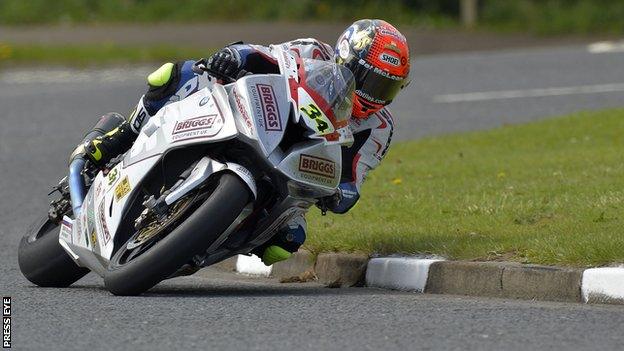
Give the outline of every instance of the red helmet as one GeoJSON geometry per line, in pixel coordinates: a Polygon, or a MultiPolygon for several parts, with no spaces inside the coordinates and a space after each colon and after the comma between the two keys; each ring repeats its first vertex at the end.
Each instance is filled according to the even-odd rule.
{"type": "Polygon", "coordinates": [[[408,44],[404,36],[394,27],[385,21],[376,19],[365,19],[354,22],[338,39],[335,50],[336,62],[345,66],[351,70],[354,76],[356,85],[355,96],[353,107],[353,117],[364,118],[378,111],[391,102],[402,88],[407,85],[410,67],[410,60],[408,44]]]}

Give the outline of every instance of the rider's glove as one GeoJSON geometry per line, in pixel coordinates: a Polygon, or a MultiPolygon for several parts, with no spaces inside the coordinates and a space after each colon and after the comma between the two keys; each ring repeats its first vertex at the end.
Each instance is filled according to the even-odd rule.
{"type": "Polygon", "coordinates": [[[357,202],[360,196],[356,184],[353,182],[344,182],[339,185],[336,194],[331,196],[320,199],[316,206],[322,209],[321,210],[330,211],[339,214],[343,214],[349,211],[357,202]]]}
{"type": "Polygon", "coordinates": [[[315,205],[321,210],[324,215],[328,210],[334,212],[334,209],[338,207],[342,198],[342,194],[339,187],[333,195],[320,198],[315,205]]]}
{"type": "Polygon", "coordinates": [[[212,55],[206,62],[206,67],[218,74],[231,78],[236,78],[241,71],[242,62],[239,54],[236,50],[226,47],[212,55]]]}

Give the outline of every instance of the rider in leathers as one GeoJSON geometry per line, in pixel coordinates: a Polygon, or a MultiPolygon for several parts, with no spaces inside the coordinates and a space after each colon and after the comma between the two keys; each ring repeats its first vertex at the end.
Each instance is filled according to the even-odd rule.
{"type": "MultiPolygon", "coordinates": [[[[368,172],[376,167],[386,154],[393,134],[394,122],[392,116],[386,107],[403,87],[408,84],[409,66],[409,50],[404,36],[390,24],[381,20],[361,20],[352,24],[339,38],[335,49],[315,39],[299,39],[277,45],[300,57],[322,60],[333,60],[348,67],[354,74],[356,85],[356,93],[350,125],[354,135],[353,146],[342,148],[343,167],[338,195],[324,202],[333,213],[345,213],[355,205],[360,196],[360,189],[368,172]]],[[[144,124],[165,105],[182,99],[213,83],[215,79],[196,67],[197,61],[181,61],[174,63],[166,63],[147,77],[149,89],[141,98],[128,119],[112,131],[80,146],[75,154],[83,153],[95,165],[102,168],[112,159],[130,148],[144,124]]],[[[206,67],[227,77],[238,77],[245,73],[279,73],[277,62],[272,53],[275,44],[268,47],[236,43],[224,48],[205,61],[206,67]]],[[[267,265],[286,259],[302,245],[306,236],[306,224],[304,216],[295,218],[277,233],[271,241],[255,251],[267,265]]],[[[104,117],[120,117],[112,113],[104,117]]]]}

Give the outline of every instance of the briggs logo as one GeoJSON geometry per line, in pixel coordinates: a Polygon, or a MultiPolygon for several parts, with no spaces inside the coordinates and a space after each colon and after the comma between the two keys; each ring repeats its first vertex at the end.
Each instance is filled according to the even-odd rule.
{"type": "Polygon", "coordinates": [[[329,160],[308,155],[302,154],[299,161],[299,171],[303,172],[317,175],[328,178],[335,178],[335,162],[329,160]]]}
{"type": "Polygon", "coordinates": [[[390,55],[386,53],[382,53],[379,57],[381,61],[385,62],[394,66],[399,66],[400,64],[400,59],[394,56],[390,55]]]}
{"type": "Polygon", "coordinates": [[[261,84],[257,84],[257,88],[260,95],[260,99],[265,123],[265,130],[270,131],[281,131],[282,129],[281,120],[275,96],[273,89],[270,85],[261,84]]]}
{"type": "Polygon", "coordinates": [[[183,121],[176,122],[174,129],[172,134],[174,135],[180,133],[196,130],[206,129],[211,128],[214,123],[216,115],[212,114],[214,115],[209,115],[197,117],[183,121]]]}

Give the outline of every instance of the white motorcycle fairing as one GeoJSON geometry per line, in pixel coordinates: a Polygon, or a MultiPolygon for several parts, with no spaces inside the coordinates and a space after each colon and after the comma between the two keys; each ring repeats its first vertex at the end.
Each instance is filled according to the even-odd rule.
{"type": "MultiPolygon", "coordinates": [[[[223,86],[216,84],[212,91],[205,88],[183,100],[166,106],[147,122],[132,147],[118,164],[105,175],[101,172],[96,176],[87,194],[78,217],[74,220],[65,216],[59,241],[78,265],[87,267],[102,276],[113,253],[115,237],[128,202],[133,196],[137,186],[151,169],[156,165],[167,150],[197,143],[211,143],[231,139],[238,134],[235,122],[223,86]]],[[[234,172],[248,185],[252,194],[256,195],[255,182],[249,171],[234,162],[222,163],[204,157],[198,164],[188,179],[175,191],[169,195],[168,201],[173,202],[200,183],[214,173],[226,171],[234,172]]]]}
{"type": "MultiPolygon", "coordinates": [[[[265,242],[282,226],[295,216],[305,213],[319,198],[334,194],[340,180],[341,170],[341,145],[353,143],[353,136],[343,115],[339,122],[333,114],[331,120],[312,96],[317,94],[300,79],[308,74],[322,89],[334,76],[315,76],[313,72],[306,72],[303,68],[336,64],[318,61],[309,65],[285,51],[279,51],[277,56],[282,74],[267,74],[246,76],[227,86],[216,84],[209,88],[204,88],[180,101],[165,106],[144,125],[132,147],[106,175],[100,172],[93,179],[76,218],[64,217],[58,241],[79,266],[87,267],[103,277],[118,245],[123,245],[128,234],[119,228],[128,228],[126,213],[137,206],[134,202],[140,197],[148,175],[163,159],[168,152],[175,150],[182,151],[201,144],[238,143],[248,154],[243,155],[246,167],[238,163],[236,158],[217,161],[205,155],[197,155],[197,162],[187,178],[170,190],[164,199],[165,205],[171,205],[217,172],[233,172],[246,184],[254,199],[258,194],[256,180],[259,174],[270,181],[279,199],[261,220],[251,225],[253,229],[244,242],[234,250],[227,248],[218,248],[200,261],[208,265],[237,253],[246,253],[265,242]],[[291,130],[299,139],[290,140],[285,135],[287,129],[291,130]]],[[[223,233],[215,243],[222,243],[230,233],[223,233]]],[[[239,216],[242,222],[250,211],[239,216]]]]}

